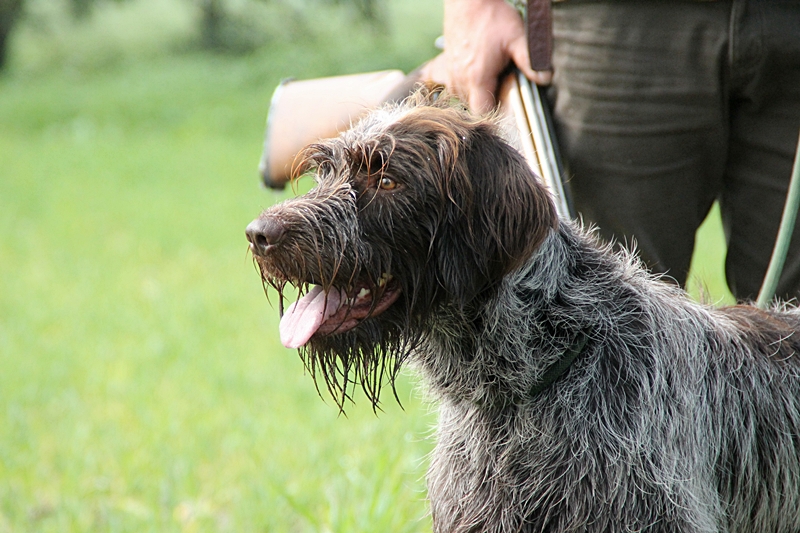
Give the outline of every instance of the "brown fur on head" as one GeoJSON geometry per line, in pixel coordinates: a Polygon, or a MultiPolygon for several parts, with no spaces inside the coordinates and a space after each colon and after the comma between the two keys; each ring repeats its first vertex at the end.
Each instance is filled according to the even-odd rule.
{"type": "Polygon", "coordinates": [[[340,401],[347,397],[348,384],[360,382],[370,399],[376,403],[385,372],[392,379],[398,363],[429,330],[442,312],[473,314],[480,304],[491,296],[503,278],[526,262],[558,220],[552,200],[519,153],[502,140],[492,118],[477,118],[448,96],[422,88],[405,103],[375,111],[339,137],[311,145],[302,153],[302,169],[314,172],[317,186],[309,193],[269,209],[256,222],[279,230],[281,241],[274,246],[253,248],[263,279],[281,289],[287,281],[298,286],[317,284],[327,292],[339,291],[351,298],[368,289],[372,297],[370,312],[353,324],[323,328],[302,347],[311,370],[320,372],[328,387],[340,401]],[[392,295],[391,305],[384,309],[387,294],[392,295]]]}

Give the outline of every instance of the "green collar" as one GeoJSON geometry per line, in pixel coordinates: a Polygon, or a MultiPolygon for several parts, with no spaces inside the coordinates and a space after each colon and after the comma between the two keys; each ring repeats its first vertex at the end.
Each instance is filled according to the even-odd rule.
{"type": "Polygon", "coordinates": [[[529,391],[529,396],[534,397],[540,394],[566,373],[574,361],[583,351],[588,341],[589,336],[585,331],[580,330],[575,340],[569,348],[560,358],[547,368],[539,382],[534,384],[529,391]]]}

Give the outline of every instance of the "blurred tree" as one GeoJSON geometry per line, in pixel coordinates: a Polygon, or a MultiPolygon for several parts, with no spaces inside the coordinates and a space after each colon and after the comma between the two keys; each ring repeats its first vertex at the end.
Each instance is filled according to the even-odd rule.
{"type": "Polygon", "coordinates": [[[369,22],[376,23],[382,22],[381,18],[382,14],[380,8],[381,0],[333,0],[333,3],[338,4],[349,4],[353,6],[363,18],[369,22]]]}
{"type": "MultiPolygon", "coordinates": [[[[235,13],[236,9],[231,7],[231,0],[193,0],[199,6],[200,14],[200,42],[202,47],[209,50],[224,51],[247,51],[260,42],[258,38],[247,33],[264,31],[258,25],[235,13]]],[[[381,6],[385,0],[313,0],[305,4],[313,5],[314,1],[341,6],[347,6],[355,9],[359,16],[369,23],[380,27],[384,22],[381,6]]],[[[304,3],[290,0],[258,0],[262,3],[282,4],[289,9],[293,3],[296,10],[304,3]]],[[[94,1],[92,0],[73,0],[77,1],[94,1]]]]}
{"type": "Polygon", "coordinates": [[[76,19],[84,19],[88,18],[91,12],[92,7],[96,0],[70,0],[70,4],[73,17],[76,19]]]}
{"type": "MultiPolygon", "coordinates": [[[[86,19],[91,15],[93,7],[101,1],[99,0],[69,0],[69,3],[72,15],[76,20],[81,20],[86,19]]],[[[113,0],[117,2],[123,2],[128,0],[113,0]]]]}
{"type": "MultiPolygon", "coordinates": [[[[199,7],[199,24],[200,44],[204,49],[220,51],[248,51],[259,45],[263,38],[259,33],[263,33],[263,28],[259,28],[257,23],[239,14],[238,18],[233,16],[229,4],[229,0],[189,0],[199,7]]],[[[15,25],[21,17],[25,0],[0,0],[0,71],[5,66],[8,54],[8,39],[15,25]]],[[[385,22],[381,7],[385,0],[311,0],[310,5],[315,1],[354,8],[359,16],[369,23],[379,27],[385,22]]],[[[104,1],[124,2],[133,0],[66,0],[72,16],[77,20],[87,19],[95,6],[104,1]]],[[[288,5],[295,4],[295,8],[303,3],[290,0],[250,0],[248,1],[288,5]]]]}
{"type": "Polygon", "coordinates": [[[200,0],[201,18],[200,38],[202,47],[212,50],[219,50],[225,48],[222,32],[222,27],[225,16],[225,11],[222,0],[200,0]]]}
{"type": "MultiPolygon", "coordinates": [[[[15,25],[19,20],[23,14],[24,0],[0,0],[0,71],[5,67],[8,57],[8,47],[10,35],[15,25]]],[[[101,0],[69,0],[69,4],[72,14],[75,19],[85,19],[90,15],[92,8],[101,0]]],[[[126,0],[112,0],[118,2],[128,1],[126,0]]]]}
{"type": "Polygon", "coordinates": [[[15,23],[21,14],[23,5],[23,0],[0,0],[0,70],[5,66],[7,58],[8,39],[15,23]]]}

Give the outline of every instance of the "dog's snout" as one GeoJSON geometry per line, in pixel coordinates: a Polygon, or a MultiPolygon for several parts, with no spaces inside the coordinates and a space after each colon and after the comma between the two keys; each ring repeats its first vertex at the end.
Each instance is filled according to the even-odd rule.
{"type": "Polygon", "coordinates": [[[270,248],[280,243],[285,233],[284,226],[281,222],[273,218],[259,218],[250,223],[246,229],[246,236],[251,245],[251,250],[258,255],[264,255],[268,252],[270,248]]]}

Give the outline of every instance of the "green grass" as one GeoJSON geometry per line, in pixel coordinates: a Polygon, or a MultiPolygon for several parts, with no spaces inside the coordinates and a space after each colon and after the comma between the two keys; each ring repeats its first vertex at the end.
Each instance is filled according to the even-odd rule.
{"type": "Polygon", "coordinates": [[[387,413],[376,419],[368,407],[351,409],[350,418],[339,417],[333,404],[320,402],[294,351],[283,349],[276,339],[277,312],[268,305],[246,251],[243,227],[276,197],[258,189],[255,173],[265,103],[233,81],[193,95],[194,84],[212,84],[216,76],[235,78],[237,66],[184,57],[153,66],[93,77],[68,89],[57,79],[39,80],[37,87],[0,87],[4,125],[17,119],[17,127],[0,133],[0,160],[5,161],[0,191],[0,401],[0,526],[15,531],[218,531],[371,531],[368,523],[382,524],[386,531],[417,531],[424,516],[422,458],[430,446],[421,439],[431,422],[405,384],[401,386],[409,414],[387,405],[387,413]]]}
{"type": "MultiPolygon", "coordinates": [[[[401,49],[389,38],[381,39],[370,53],[368,30],[358,31],[317,53],[318,43],[279,43],[248,57],[206,56],[188,51],[159,55],[120,55],[113,61],[69,60],[61,69],[44,53],[43,36],[21,32],[17,50],[12,69],[0,82],[0,369],[0,532],[11,531],[342,531],[428,531],[423,477],[433,417],[413,392],[413,381],[404,377],[398,389],[406,411],[389,403],[378,417],[363,400],[341,417],[332,401],[321,401],[295,352],[281,347],[277,339],[277,310],[268,304],[247,251],[243,228],[258,212],[284,196],[259,189],[256,172],[269,96],[281,78],[393,67],[409,69],[429,55],[437,24],[433,20],[427,33],[419,29],[412,46],[401,49]]],[[[82,42],[88,36],[64,34],[58,43],[82,42]]]]}
{"type": "Polygon", "coordinates": [[[363,27],[336,38],[335,28],[302,42],[280,42],[247,57],[207,56],[187,51],[158,54],[124,43],[110,60],[70,57],[88,41],[103,46],[111,37],[93,25],[64,31],[49,49],[46,36],[27,29],[18,34],[11,72],[0,78],[0,435],[0,533],[88,531],[409,532],[430,530],[423,479],[434,416],[414,392],[415,380],[405,375],[398,386],[405,410],[388,401],[377,417],[362,398],[341,417],[332,401],[321,401],[295,352],[281,347],[277,339],[277,311],[267,303],[246,249],[243,228],[259,211],[285,196],[259,189],[255,171],[270,93],[282,76],[304,77],[396,67],[408,70],[435,52],[430,48],[439,26],[436,13],[427,24],[414,23],[409,13],[426,11],[425,1],[396,0],[393,33],[378,39],[363,27]]]}
{"type": "Polygon", "coordinates": [[[724,263],[726,247],[718,205],[715,204],[702,226],[698,229],[689,277],[687,281],[687,288],[689,292],[695,299],[715,305],[731,305],[737,302],[725,283],[724,263]]]}

